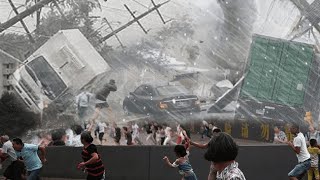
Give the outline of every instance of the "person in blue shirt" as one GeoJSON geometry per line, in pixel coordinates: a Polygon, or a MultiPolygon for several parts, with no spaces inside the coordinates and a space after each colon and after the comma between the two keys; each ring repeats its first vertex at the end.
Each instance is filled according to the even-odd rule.
{"type": "Polygon", "coordinates": [[[22,158],[25,164],[26,168],[28,172],[28,176],[27,180],[39,180],[40,178],[40,171],[42,167],[42,164],[46,162],[46,156],[45,158],[46,153],[45,148],[36,145],[28,144],[23,143],[21,139],[17,138],[16,138],[12,140],[13,148],[16,152],[16,154],[18,158],[22,158]],[[39,157],[37,153],[39,149],[41,153],[40,158],[39,157]]]}

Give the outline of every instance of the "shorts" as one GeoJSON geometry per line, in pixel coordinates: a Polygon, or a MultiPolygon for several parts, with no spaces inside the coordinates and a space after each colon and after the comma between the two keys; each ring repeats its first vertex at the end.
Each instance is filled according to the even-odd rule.
{"type": "Polygon", "coordinates": [[[293,170],[288,173],[288,177],[299,177],[303,175],[308,171],[306,170],[309,170],[311,166],[311,160],[309,159],[296,165],[293,170]]]}
{"type": "Polygon", "coordinates": [[[99,133],[99,140],[102,141],[103,139],[104,133],[99,133]]]}
{"type": "Polygon", "coordinates": [[[104,103],[96,103],[95,107],[98,108],[103,109],[104,108],[108,108],[109,106],[107,102],[102,102],[104,103]]]}

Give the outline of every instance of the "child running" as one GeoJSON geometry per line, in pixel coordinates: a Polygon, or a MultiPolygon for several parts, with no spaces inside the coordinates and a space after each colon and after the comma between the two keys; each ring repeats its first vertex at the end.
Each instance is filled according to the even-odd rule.
{"type": "Polygon", "coordinates": [[[308,148],[309,154],[310,152],[311,160],[311,167],[308,171],[308,180],[313,180],[313,174],[315,178],[317,180],[319,180],[318,162],[319,160],[318,155],[320,154],[320,150],[317,146],[317,141],[314,139],[310,139],[310,146],[308,148]]]}
{"type": "Polygon", "coordinates": [[[166,155],[164,158],[163,158],[168,166],[173,168],[178,167],[179,171],[179,175],[180,173],[182,176],[182,180],[197,180],[197,177],[193,170],[188,158],[189,154],[189,153],[183,145],[176,145],[174,149],[175,152],[177,157],[178,157],[174,163],[170,163],[170,161],[166,155]]]}

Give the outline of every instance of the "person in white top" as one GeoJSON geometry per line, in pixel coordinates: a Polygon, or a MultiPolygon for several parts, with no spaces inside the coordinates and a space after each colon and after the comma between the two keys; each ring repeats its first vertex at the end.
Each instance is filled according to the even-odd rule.
{"type": "Polygon", "coordinates": [[[289,141],[287,143],[293,150],[296,154],[298,160],[298,164],[295,166],[293,170],[288,173],[288,176],[290,180],[296,180],[300,179],[305,175],[307,171],[311,166],[311,162],[310,155],[308,151],[306,143],[305,138],[299,129],[299,126],[294,124],[295,125],[291,125],[290,129],[291,133],[295,136],[293,142],[289,141]]]}
{"type": "Polygon", "coordinates": [[[139,137],[140,137],[140,129],[136,122],[134,122],[131,127],[132,129],[132,138],[134,142],[135,143],[141,145],[142,145],[142,143],[139,137]]]}
{"type": "Polygon", "coordinates": [[[108,128],[107,124],[104,122],[98,122],[99,137],[100,143],[101,145],[102,143],[104,139],[103,139],[105,132],[106,128],[108,128]]]}
{"type": "Polygon", "coordinates": [[[11,163],[6,169],[3,174],[4,174],[5,178],[10,179],[17,179],[17,180],[25,178],[25,173],[24,164],[22,161],[18,161],[17,158],[17,156],[14,149],[13,148],[12,143],[7,135],[4,135],[0,137],[1,144],[2,142],[3,144],[2,149],[0,153],[0,155],[1,159],[6,160],[4,159],[9,159],[11,163]]]}
{"type": "Polygon", "coordinates": [[[66,132],[65,130],[67,138],[66,142],[66,146],[71,146],[73,142],[72,143],[74,136],[73,130],[71,128],[67,128],[69,129],[66,129],[66,132]]]}
{"type": "Polygon", "coordinates": [[[163,145],[175,145],[175,144],[172,140],[172,132],[173,134],[171,127],[167,126],[164,131],[165,131],[165,137],[166,137],[164,141],[163,145]]]}
{"type": "Polygon", "coordinates": [[[71,146],[76,147],[82,147],[83,145],[81,142],[81,133],[83,132],[83,128],[81,126],[77,125],[74,127],[75,136],[73,137],[72,144],[71,146]]]}
{"type": "Polygon", "coordinates": [[[75,102],[78,116],[81,123],[81,126],[84,128],[87,126],[85,125],[89,123],[84,119],[86,118],[88,114],[87,113],[90,103],[90,100],[93,96],[93,94],[89,92],[85,91],[84,91],[77,95],[76,98],[75,102]]]}

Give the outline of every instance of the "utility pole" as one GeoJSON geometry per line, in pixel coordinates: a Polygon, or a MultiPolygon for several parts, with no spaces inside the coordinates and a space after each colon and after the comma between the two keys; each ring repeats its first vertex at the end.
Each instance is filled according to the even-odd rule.
{"type": "MultiPolygon", "coordinates": [[[[26,25],[23,20],[22,18],[20,21],[20,22],[26,32],[29,39],[31,43],[35,43],[35,41],[32,36],[26,25]]],[[[12,9],[17,16],[19,15],[19,13],[16,8],[12,1],[13,0],[8,0],[10,5],[12,8],[12,9]]]]}
{"type": "MultiPolygon", "coordinates": [[[[107,24],[111,30],[112,31],[114,31],[111,25],[107,19],[105,18],[102,19],[107,23],[107,24]]],[[[118,36],[115,34],[115,36],[122,48],[124,48],[124,47],[118,36]]]]}
{"type": "MultiPolygon", "coordinates": [[[[41,9],[39,9],[38,11],[37,9],[36,18],[36,29],[38,29],[40,24],[41,14],[41,9]]],[[[36,0],[36,4],[37,3],[41,0],[36,0]]]]}
{"type": "MultiPolygon", "coordinates": [[[[142,27],[143,30],[146,34],[147,32],[142,26],[139,21],[141,19],[152,12],[159,9],[160,7],[169,2],[171,1],[169,0],[167,1],[162,3],[154,6],[154,7],[140,15],[136,17],[133,14],[134,19],[131,21],[130,21],[124,25],[113,31],[109,34],[99,40],[100,42],[101,43],[113,36],[125,29],[131,25],[136,22],[138,22],[139,26],[142,27]]],[[[125,6],[132,16],[133,13],[129,10],[128,9],[126,5],[125,6]]]]}
{"type": "Polygon", "coordinates": [[[30,15],[36,11],[40,9],[49,3],[53,1],[54,0],[40,0],[42,1],[38,2],[34,5],[24,11],[20,13],[16,16],[3,23],[0,24],[0,32],[1,32],[7,29],[21,20],[30,15]]]}

